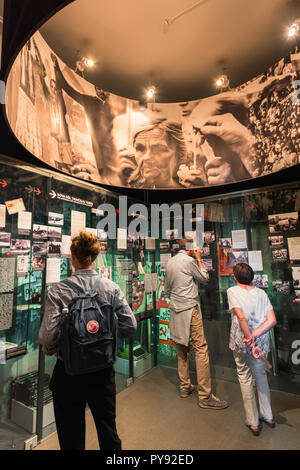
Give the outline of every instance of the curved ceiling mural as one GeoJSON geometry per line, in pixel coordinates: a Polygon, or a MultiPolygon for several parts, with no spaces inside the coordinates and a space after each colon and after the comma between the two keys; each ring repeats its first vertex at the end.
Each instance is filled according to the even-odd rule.
{"type": "Polygon", "coordinates": [[[9,123],[18,140],[34,155],[48,164],[66,173],[91,181],[116,186],[150,189],[176,189],[228,184],[262,176],[299,163],[299,127],[300,106],[294,103],[295,91],[292,84],[300,75],[300,54],[296,51],[282,59],[263,74],[236,88],[207,98],[181,103],[153,103],[143,110],[138,101],[123,98],[103,90],[85,80],[62,62],[52,51],[40,34],[36,33],[24,46],[12,67],[8,78],[6,92],[6,112],[9,123]]]}

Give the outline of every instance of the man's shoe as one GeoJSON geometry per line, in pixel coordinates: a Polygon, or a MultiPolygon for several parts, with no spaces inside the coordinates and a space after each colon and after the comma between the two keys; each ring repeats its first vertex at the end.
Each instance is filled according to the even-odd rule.
{"type": "Polygon", "coordinates": [[[204,400],[199,402],[199,406],[202,408],[209,409],[214,409],[219,410],[227,408],[229,406],[227,402],[216,397],[212,394],[211,395],[209,398],[210,399],[204,400]]]}
{"type": "Polygon", "coordinates": [[[195,386],[193,385],[191,385],[189,389],[186,389],[180,390],[180,396],[181,398],[185,398],[192,394],[195,390],[195,386]]]}

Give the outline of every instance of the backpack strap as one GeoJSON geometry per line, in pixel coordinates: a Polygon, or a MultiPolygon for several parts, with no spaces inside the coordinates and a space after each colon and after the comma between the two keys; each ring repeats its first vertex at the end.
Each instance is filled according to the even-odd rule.
{"type": "Polygon", "coordinates": [[[76,294],[76,295],[80,296],[83,292],[83,290],[81,289],[71,281],[67,279],[65,279],[65,280],[61,282],[66,285],[72,289],[76,294]]]}
{"type": "Polygon", "coordinates": [[[93,293],[97,292],[97,290],[100,284],[101,279],[102,279],[100,275],[99,275],[96,280],[91,290],[91,293],[93,293]]]}

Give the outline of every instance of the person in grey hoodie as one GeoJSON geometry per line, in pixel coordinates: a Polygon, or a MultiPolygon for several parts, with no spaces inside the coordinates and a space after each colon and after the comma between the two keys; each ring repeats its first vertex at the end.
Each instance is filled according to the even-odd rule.
{"type": "Polygon", "coordinates": [[[195,354],[198,389],[199,406],[202,408],[213,409],[224,409],[228,407],[228,403],[216,397],[212,394],[209,358],[207,344],[204,333],[200,302],[197,283],[207,284],[209,279],[209,275],[201,260],[201,250],[189,249],[191,245],[191,241],[183,237],[179,242],[180,251],[168,261],[166,270],[165,283],[167,296],[170,298],[170,339],[176,343],[178,354],[178,373],[180,381],[180,397],[184,398],[190,395],[196,389],[191,383],[189,371],[189,359],[190,339],[191,339],[195,354]],[[194,253],[196,259],[192,258],[194,253]]]}

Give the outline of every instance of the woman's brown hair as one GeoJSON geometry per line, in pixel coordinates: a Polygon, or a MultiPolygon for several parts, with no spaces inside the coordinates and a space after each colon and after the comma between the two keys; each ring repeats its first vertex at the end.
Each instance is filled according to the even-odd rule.
{"type": "Polygon", "coordinates": [[[244,263],[239,263],[233,267],[233,273],[237,281],[241,284],[250,285],[254,277],[254,274],[252,269],[248,264],[244,263]]]}
{"type": "Polygon", "coordinates": [[[71,253],[74,255],[81,265],[89,267],[95,260],[100,252],[100,245],[97,236],[91,233],[85,231],[81,231],[79,234],[72,239],[71,249],[71,253]]]}

